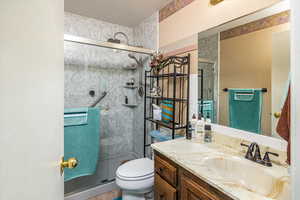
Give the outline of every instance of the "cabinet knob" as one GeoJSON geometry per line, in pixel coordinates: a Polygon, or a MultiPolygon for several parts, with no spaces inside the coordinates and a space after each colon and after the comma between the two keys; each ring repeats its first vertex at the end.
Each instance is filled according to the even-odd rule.
{"type": "Polygon", "coordinates": [[[159,194],[159,199],[161,200],[165,199],[165,195],[163,194],[159,194]]]}
{"type": "Polygon", "coordinates": [[[159,172],[163,172],[164,170],[164,168],[163,167],[159,167],[158,171],[159,169],[159,172]]]}

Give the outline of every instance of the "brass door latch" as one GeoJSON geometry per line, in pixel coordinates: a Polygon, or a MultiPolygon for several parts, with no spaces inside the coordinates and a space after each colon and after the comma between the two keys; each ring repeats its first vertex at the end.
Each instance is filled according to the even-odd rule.
{"type": "Polygon", "coordinates": [[[76,158],[70,158],[66,161],[64,161],[64,157],[62,157],[60,165],[61,176],[63,174],[64,170],[64,168],[67,168],[72,169],[77,167],[78,163],[78,162],[76,158]]]}

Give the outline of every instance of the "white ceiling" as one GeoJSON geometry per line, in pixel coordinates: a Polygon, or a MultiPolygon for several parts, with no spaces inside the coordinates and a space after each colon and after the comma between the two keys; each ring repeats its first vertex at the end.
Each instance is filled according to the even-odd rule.
{"type": "Polygon", "coordinates": [[[65,7],[65,11],[74,13],[76,14],[101,20],[116,24],[132,27],[137,25],[145,19],[150,16],[156,11],[157,11],[173,0],[64,0],[65,7]]]}

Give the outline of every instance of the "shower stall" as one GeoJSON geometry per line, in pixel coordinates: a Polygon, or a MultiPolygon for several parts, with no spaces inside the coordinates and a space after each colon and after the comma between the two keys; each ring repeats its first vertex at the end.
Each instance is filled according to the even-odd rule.
{"type": "Polygon", "coordinates": [[[218,110],[219,98],[218,96],[219,84],[219,33],[208,37],[200,34],[199,32],[198,37],[198,110],[203,116],[211,119],[213,123],[218,123],[218,110]]]}
{"type": "Polygon", "coordinates": [[[99,186],[114,182],[116,169],[125,161],[143,157],[143,100],[144,93],[143,78],[143,74],[150,60],[150,55],[155,52],[140,47],[124,45],[112,42],[99,42],[84,38],[69,35],[65,35],[64,51],[65,55],[65,108],[96,107],[100,109],[100,126],[99,157],[96,171],[93,175],[76,178],[65,182],[65,194],[66,196],[99,186]]]}
{"type": "Polygon", "coordinates": [[[204,118],[208,118],[212,120],[212,122],[215,122],[215,111],[214,107],[215,101],[214,102],[215,90],[214,92],[215,85],[215,81],[216,77],[215,74],[216,62],[203,58],[199,58],[198,63],[199,63],[198,70],[198,110],[204,118]]]}

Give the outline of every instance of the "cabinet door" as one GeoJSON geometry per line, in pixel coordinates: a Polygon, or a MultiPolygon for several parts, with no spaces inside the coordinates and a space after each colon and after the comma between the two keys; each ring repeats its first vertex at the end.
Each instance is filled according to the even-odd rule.
{"type": "Polygon", "coordinates": [[[218,198],[211,194],[200,185],[195,182],[191,179],[187,177],[183,176],[181,178],[181,200],[222,200],[218,198]]]}
{"type": "Polygon", "coordinates": [[[170,185],[157,174],[155,176],[155,188],[154,192],[155,200],[176,200],[176,189],[174,188],[170,185]]]}
{"type": "Polygon", "coordinates": [[[155,169],[156,173],[157,173],[165,180],[169,183],[174,186],[176,186],[177,182],[177,169],[173,166],[158,156],[155,156],[155,169]]]}

